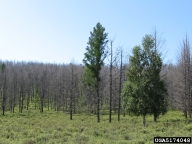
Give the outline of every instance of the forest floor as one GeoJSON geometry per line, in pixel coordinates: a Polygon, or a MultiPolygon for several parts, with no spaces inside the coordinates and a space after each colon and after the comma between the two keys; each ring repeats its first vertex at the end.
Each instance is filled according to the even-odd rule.
{"type": "Polygon", "coordinates": [[[142,117],[129,116],[121,117],[120,123],[117,120],[117,115],[112,115],[112,121],[110,124],[108,121],[108,115],[106,114],[101,115],[101,122],[99,123],[96,122],[96,115],[77,114],[73,115],[73,120],[69,120],[69,115],[62,112],[46,111],[41,115],[38,110],[24,110],[23,113],[14,113],[6,112],[4,116],[0,115],[0,144],[87,144],[127,144],[131,143],[136,144],[143,144],[147,143],[150,144],[154,143],[154,137],[160,136],[163,137],[192,137],[192,120],[184,118],[183,113],[176,111],[170,111],[166,114],[164,116],[160,116],[157,122],[153,122],[153,116],[146,116],[146,127],[143,127],[142,122],[142,117]]]}

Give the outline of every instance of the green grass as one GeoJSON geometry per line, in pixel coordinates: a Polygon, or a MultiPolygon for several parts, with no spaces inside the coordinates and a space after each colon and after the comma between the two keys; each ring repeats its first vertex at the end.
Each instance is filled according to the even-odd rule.
{"type": "Polygon", "coordinates": [[[117,120],[117,115],[113,115],[112,123],[108,123],[108,115],[101,115],[101,122],[99,123],[96,122],[96,116],[94,115],[77,114],[73,116],[73,120],[69,120],[69,115],[62,112],[46,111],[42,114],[39,113],[39,111],[31,110],[24,110],[22,114],[18,113],[14,113],[6,112],[5,116],[0,115],[0,144],[66,144],[86,144],[84,143],[93,144],[127,144],[131,143],[136,144],[152,144],[154,136],[160,136],[164,137],[173,136],[177,137],[179,136],[186,137],[192,136],[192,120],[184,118],[182,113],[177,111],[170,111],[165,115],[159,117],[158,122],[153,122],[153,116],[146,116],[146,127],[143,127],[141,117],[132,117],[128,116],[124,117],[122,115],[119,123],[117,120]]]}

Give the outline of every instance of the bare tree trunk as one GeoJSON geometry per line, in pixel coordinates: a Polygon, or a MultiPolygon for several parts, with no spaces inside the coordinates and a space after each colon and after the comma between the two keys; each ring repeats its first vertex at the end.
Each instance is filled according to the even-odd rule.
{"type": "Polygon", "coordinates": [[[22,87],[22,91],[21,96],[22,97],[21,102],[21,113],[22,113],[24,105],[23,106],[24,102],[24,92],[22,87]]]}
{"type": "MultiPolygon", "coordinates": [[[[44,94],[44,90],[42,90],[42,94],[40,94],[40,113],[43,113],[43,108],[44,104],[43,106],[44,94]]],[[[42,87],[42,89],[43,89],[43,88],[42,87]]]]}
{"type": "Polygon", "coordinates": [[[57,110],[57,97],[55,92],[54,97],[54,102],[55,106],[54,104],[55,110],[56,112],[57,110]]]}
{"type": "Polygon", "coordinates": [[[121,48],[121,55],[120,68],[120,77],[119,90],[119,95],[118,108],[118,121],[120,121],[120,117],[121,103],[121,96],[122,82],[122,52],[123,52],[121,48]]]}
{"type": "Polygon", "coordinates": [[[3,115],[5,115],[5,111],[6,101],[6,97],[5,86],[5,82],[4,84],[3,88],[4,86],[3,91],[3,98],[2,105],[3,115]]]}
{"type": "Polygon", "coordinates": [[[73,106],[73,75],[74,77],[73,70],[73,64],[71,64],[71,82],[70,95],[70,120],[72,120],[72,116],[73,106]]]}
{"type": "Polygon", "coordinates": [[[48,89],[48,95],[47,100],[48,110],[49,112],[49,108],[50,104],[49,105],[50,101],[50,93],[48,89]]]}
{"type": "Polygon", "coordinates": [[[15,103],[16,95],[16,88],[17,84],[15,76],[15,73],[14,75],[14,79],[13,84],[14,82],[13,87],[13,114],[14,112],[15,103]]]}
{"type": "Polygon", "coordinates": [[[157,120],[157,115],[154,111],[154,122],[158,121],[157,120]]]}
{"type": "MultiPolygon", "coordinates": [[[[73,104],[73,113],[76,114],[76,93],[74,93],[73,104]]],[[[76,90],[77,92],[79,91],[77,90],[76,90]]]]}
{"type": "Polygon", "coordinates": [[[178,94],[177,97],[177,101],[179,105],[180,103],[180,107],[183,111],[185,118],[186,116],[186,119],[189,114],[189,118],[191,114],[190,101],[190,91],[191,85],[190,78],[191,80],[190,63],[190,47],[187,35],[186,34],[186,38],[183,41],[182,45],[181,46],[181,52],[179,56],[178,64],[177,68],[178,67],[177,79],[178,79],[179,86],[176,90],[178,94]],[[188,112],[188,115],[187,114],[188,112]]]}
{"type": "Polygon", "coordinates": [[[10,96],[11,94],[10,99],[10,112],[12,112],[13,106],[13,95],[11,93],[10,96]]]}
{"type": "Polygon", "coordinates": [[[2,112],[3,116],[5,114],[6,100],[6,70],[4,62],[1,66],[2,66],[3,82],[3,86],[2,95],[3,98],[2,103],[2,108],[3,114],[2,112]]]}
{"type": "Polygon", "coordinates": [[[112,47],[112,41],[110,42],[111,46],[111,55],[110,68],[110,95],[109,100],[110,104],[109,109],[109,122],[111,122],[112,106],[112,68],[113,64],[111,63],[113,63],[112,58],[113,54],[112,47]]]}
{"type": "Polygon", "coordinates": [[[30,97],[30,89],[28,90],[27,99],[27,111],[29,107],[30,97]]]}
{"type": "Polygon", "coordinates": [[[15,102],[15,92],[14,90],[13,99],[13,104],[12,111],[14,114],[15,102]]]}
{"type": "Polygon", "coordinates": [[[96,88],[97,96],[97,122],[100,122],[100,103],[99,90],[99,78],[97,78],[97,84],[96,88]]]}
{"type": "Polygon", "coordinates": [[[19,102],[19,110],[21,114],[23,109],[23,104],[24,98],[23,89],[21,85],[20,89],[20,93],[19,102]]]}
{"type": "Polygon", "coordinates": [[[145,128],[146,123],[145,114],[143,114],[143,125],[145,128]]]}
{"type": "Polygon", "coordinates": [[[19,112],[21,112],[21,89],[19,92],[19,112]]]}
{"type": "MultiPolygon", "coordinates": [[[[125,75],[126,71],[126,67],[124,63],[123,68],[123,84],[126,80],[126,73],[125,75]]],[[[124,106],[123,109],[123,117],[125,117],[126,111],[124,106]]]]}
{"type": "Polygon", "coordinates": [[[53,108],[53,100],[54,102],[53,98],[53,96],[50,100],[51,104],[51,111],[53,108]]]}
{"type": "MultiPolygon", "coordinates": [[[[189,103],[189,107],[190,109],[189,114],[189,118],[192,118],[192,88],[190,88],[190,92],[189,103]]],[[[192,86],[192,85],[191,84],[191,86],[192,86]]]]}

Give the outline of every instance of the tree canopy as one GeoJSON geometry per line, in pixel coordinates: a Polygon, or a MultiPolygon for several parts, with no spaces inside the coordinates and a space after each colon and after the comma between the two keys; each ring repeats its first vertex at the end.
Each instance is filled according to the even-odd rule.
{"type": "Polygon", "coordinates": [[[84,81],[86,86],[92,87],[96,90],[97,96],[97,120],[99,123],[100,119],[99,112],[100,99],[99,92],[100,72],[101,68],[104,64],[104,59],[105,59],[107,55],[107,50],[106,52],[105,47],[108,41],[107,38],[108,33],[105,33],[105,29],[99,22],[98,24],[97,22],[96,27],[93,28],[93,32],[90,32],[90,35],[87,48],[86,49],[87,52],[84,55],[83,63],[85,64],[84,73],[84,81]]]}
{"type": "Polygon", "coordinates": [[[132,51],[133,55],[131,56],[130,57],[129,62],[129,66],[127,70],[127,79],[128,79],[125,83],[122,93],[123,104],[127,111],[135,115],[143,115],[143,123],[145,126],[145,115],[148,114],[154,114],[154,120],[156,121],[157,116],[162,113],[164,114],[166,111],[165,96],[167,91],[163,80],[161,80],[160,75],[162,64],[161,54],[160,54],[155,46],[156,46],[154,38],[150,35],[147,35],[143,38],[142,43],[143,49],[139,46],[135,46],[132,51]]]}

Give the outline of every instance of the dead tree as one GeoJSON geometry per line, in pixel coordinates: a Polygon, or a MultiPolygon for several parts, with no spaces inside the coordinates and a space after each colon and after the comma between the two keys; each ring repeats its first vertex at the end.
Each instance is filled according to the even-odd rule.
{"type": "Polygon", "coordinates": [[[7,89],[6,82],[6,67],[4,63],[1,65],[2,73],[2,79],[3,83],[2,84],[2,108],[3,114],[2,112],[3,116],[5,114],[6,104],[6,87],[7,89]]]}
{"type": "Polygon", "coordinates": [[[182,45],[181,46],[181,52],[178,59],[177,72],[177,78],[178,86],[176,90],[177,90],[177,102],[179,105],[179,106],[183,112],[185,117],[187,118],[187,111],[189,115],[190,118],[191,116],[191,93],[190,95],[191,87],[190,82],[191,76],[190,69],[190,48],[189,41],[187,36],[186,34],[186,38],[183,41],[182,45]]]}
{"type": "Polygon", "coordinates": [[[122,55],[123,51],[121,48],[120,53],[120,75],[119,82],[120,80],[119,85],[119,95],[118,108],[118,121],[120,121],[120,117],[121,103],[121,99],[120,94],[121,96],[122,82],[122,55]]]}
{"type": "Polygon", "coordinates": [[[113,60],[113,46],[112,48],[113,41],[110,41],[111,48],[111,52],[110,57],[111,57],[110,64],[110,95],[109,102],[110,100],[109,113],[109,122],[111,122],[111,118],[112,108],[112,74],[113,60]]]}

